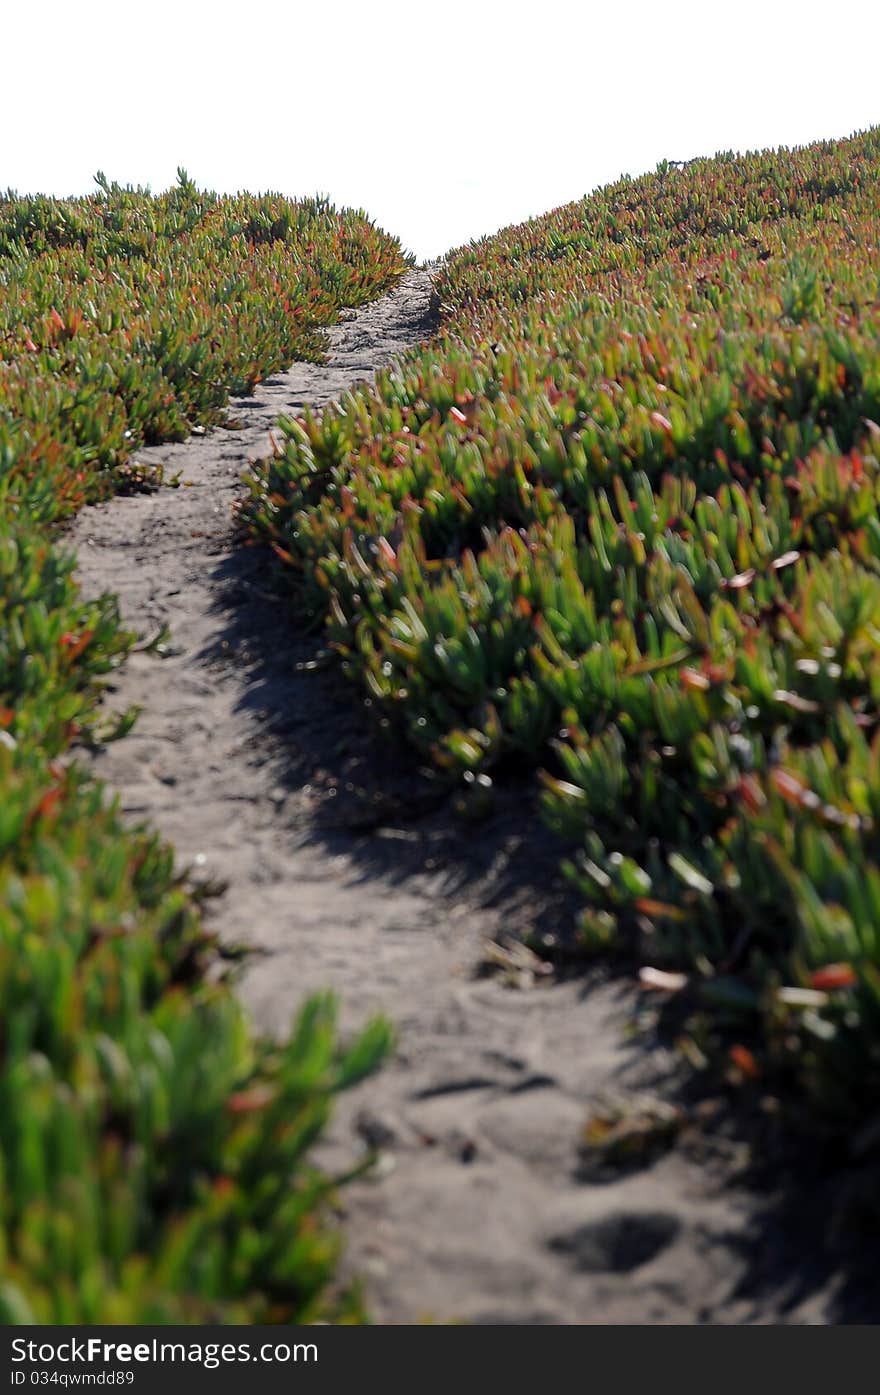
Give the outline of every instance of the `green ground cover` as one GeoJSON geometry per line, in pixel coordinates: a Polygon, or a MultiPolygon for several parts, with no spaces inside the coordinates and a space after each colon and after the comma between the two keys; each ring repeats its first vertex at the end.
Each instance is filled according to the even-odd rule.
{"type": "Polygon", "coordinates": [[[566,869],[584,899],[578,935],[584,952],[625,949],[698,1006],[688,1048],[697,1061],[723,1054],[742,1076],[785,1081],[814,1118],[855,1131],[874,1120],[880,1078],[880,228],[880,129],[805,148],[669,164],[450,254],[436,279],[443,324],[435,338],[323,413],[285,422],[279,452],[256,471],[245,516],[255,535],[272,542],[303,610],[320,617],[361,691],[441,773],[473,783],[531,771],[536,804],[562,839],[566,869]]]}
{"type": "Polygon", "coordinates": [[[325,1124],[335,1093],[374,1069],[388,1047],[388,1027],[377,1021],[346,1047],[337,1039],[332,998],[313,999],[283,1043],[260,1040],[229,987],[221,952],[201,924],[197,900],[152,832],[127,830],[97,784],[68,759],[72,742],[107,734],[108,719],[97,712],[102,680],[131,649],[113,597],[82,600],[56,526],[87,501],[153,483],[131,465],[132,452],[144,442],[178,439],[218,419],[228,398],[294,358],[320,353],[320,327],[387,288],[406,269],[399,245],[357,213],[338,212],[321,199],[292,204],[277,197],[217,199],[181,176],[177,189],[159,197],[101,182],[95,197],[73,200],[0,198],[0,1286],[0,1320],[11,1322],[298,1322],[325,1315],[357,1319],[358,1303],[333,1291],[338,1239],[325,1220],[330,1182],[309,1164],[309,1148],[325,1124]]]}

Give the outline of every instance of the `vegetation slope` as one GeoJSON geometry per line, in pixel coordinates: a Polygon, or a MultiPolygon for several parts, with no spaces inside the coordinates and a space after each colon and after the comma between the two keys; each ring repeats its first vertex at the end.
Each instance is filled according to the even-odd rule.
{"type": "Polygon", "coordinates": [[[584,952],[621,950],[639,955],[645,980],[689,1009],[688,1053],[699,1066],[720,1059],[740,1080],[782,1084],[818,1125],[838,1130],[861,1152],[875,1145],[880,1046],[880,129],[838,142],[669,165],[451,253],[437,276],[442,331],[332,409],[284,423],[280,449],[256,471],[246,516],[256,536],[270,540],[304,609],[320,617],[361,692],[439,772],[486,788],[513,770],[528,777],[584,902],[577,936],[584,952]]]}
{"type": "Polygon", "coordinates": [[[198,191],[182,171],[178,187],[160,197],[106,183],[89,199],[7,198],[0,200],[0,1264],[0,1319],[9,1322],[287,1322],[359,1316],[357,1304],[332,1297],[337,1240],[323,1218],[329,1182],[308,1164],[308,1148],[326,1122],[334,1093],[374,1068],[389,1044],[386,1025],[375,1021],[346,1049],[337,1040],[332,999],[311,1000],[284,1043],[257,1038],[228,984],[220,952],[200,922],[198,906],[167,850],[149,830],[128,831],[102,790],[69,758],[71,744],[113,735],[96,711],[101,681],[131,647],[112,597],[82,600],[57,525],[87,501],[154,483],[131,465],[131,454],[143,442],[177,439],[218,419],[228,398],[296,357],[320,353],[320,327],[387,288],[406,269],[399,245],[358,213],[338,212],[320,199],[293,204],[277,197],[223,199],[198,191]]]}

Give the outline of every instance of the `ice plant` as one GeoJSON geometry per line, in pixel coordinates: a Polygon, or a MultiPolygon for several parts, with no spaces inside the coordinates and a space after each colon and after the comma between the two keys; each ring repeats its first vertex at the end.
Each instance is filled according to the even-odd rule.
{"type": "Polygon", "coordinates": [[[21,1323],[296,1322],[334,1314],[358,1317],[358,1302],[331,1297],[338,1240],[325,1215],[331,1180],[316,1173],[307,1156],[338,1092],[377,1066],[388,1045],[388,1029],[377,1021],[348,1045],[338,1041],[333,1001],[316,997],[277,1045],[256,1036],[224,976],[218,951],[166,848],[148,833],[127,830],[99,787],[67,760],[71,741],[94,728],[100,683],[131,647],[112,596],[84,603],[51,525],[109,491],[150,484],[130,463],[142,442],[176,438],[219,417],[227,397],[296,356],[320,353],[320,326],[390,285],[405,267],[398,245],[359,214],[334,210],[322,200],[224,199],[201,193],[182,174],[179,188],[159,197],[106,184],[90,200],[0,199],[0,1017],[4,1045],[0,1057],[0,1321],[21,1323]]]}
{"type": "Polygon", "coordinates": [[[533,769],[542,814],[559,835],[565,868],[585,900],[579,935],[585,950],[645,953],[653,972],[688,975],[688,995],[708,1012],[725,1048],[749,1052],[765,1080],[775,1067],[826,1111],[849,1118],[874,1107],[880,1083],[880,662],[880,326],[876,250],[880,242],[880,129],[839,142],[668,165],[450,253],[436,279],[444,323],[431,344],[408,353],[340,406],[284,426],[280,449],[255,471],[248,516],[253,532],[276,546],[302,607],[325,618],[330,639],[371,703],[448,776],[533,769]],[[774,991],[812,992],[829,991],[810,1007],[774,991]]]}

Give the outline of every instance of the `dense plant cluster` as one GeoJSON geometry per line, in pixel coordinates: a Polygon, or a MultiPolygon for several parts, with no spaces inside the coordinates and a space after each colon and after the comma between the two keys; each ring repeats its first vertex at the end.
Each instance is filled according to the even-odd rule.
{"type": "Polygon", "coordinates": [[[634,947],[666,988],[685,986],[746,1075],[786,1072],[823,1111],[848,1117],[875,1106],[880,1074],[880,130],[838,143],[669,165],[452,253],[437,278],[444,322],[439,336],[321,415],[285,422],[282,447],[255,474],[247,516],[256,533],[271,540],[304,604],[326,616],[330,635],[373,704],[400,724],[421,753],[449,773],[486,780],[512,764],[533,770],[545,819],[568,841],[567,870],[585,897],[580,933],[584,948],[634,947]]]}
{"type": "Polygon", "coordinates": [[[54,1322],[306,1321],[328,1311],[338,1242],[321,1215],[330,1184],[309,1165],[308,1149],[325,1124],[334,1094],[376,1066],[387,1046],[387,1029],[377,1021],[345,1050],[338,1042],[331,998],[310,1001],[287,1041],[276,1045],[256,1037],[222,972],[223,961],[168,850],[148,831],[127,831],[100,787],[69,760],[73,740],[110,733],[96,710],[101,680],[131,648],[112,597],[83,601],[51,526],[88,500],[130,485],[129,453],[142,442],[184,435],[194,423],[215,420],[229,392],[242,390],[293,356],[316,351],[315,328],[387,286],[404,268],[398,245],[357,214],[338,213],[320,201],[294,205],[278,199],[215,199],[181,178],[180,188],[160,198],[107,186],[87,200],[14,199],[0,201],[0,1024],[0,1320],[54,1322]]]}
{"type": "Polygon", "coordinates": [[[262,378],[298,357],[314,357],[320,350],[319,327],[332,322],[341,306],[357,306],[378,295],[405,269],[398,241],[377,230],[363,214],[337,211],[322,198],[293,203],[279,197],[225,197],[199,192],[182,170],[177,188],[157,197],[103,182],[95,196],[78,200],[0,198],[0,462],[7,491],[26,483],[30,508],[55,517],[138,479],[129,462],[138,444],[186,437],[193,425],[217,421],[230,394],[246,393],[262,378]]]}

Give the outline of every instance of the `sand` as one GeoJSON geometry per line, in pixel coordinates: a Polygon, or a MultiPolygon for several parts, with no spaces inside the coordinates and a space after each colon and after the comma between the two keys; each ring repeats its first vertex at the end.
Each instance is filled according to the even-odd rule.
{"type": "Polygon", "coordinates": [[[347,1273],[361,1275],[375,1321],[455,1320],[514,1323],[827,1322],[845,1317],[841,1285],[813,1238],[780,1211],[777,1197],[748,1190],[740,1179],[740,1145],[703,1124],[647,1166],[598,1180],[583,1176],[579,1146],[586,1122],[608,1099],[662,1108],[678,1090],[678,1063],[660,1045],[627,1037],[636,997],[630,984],[599,973],[560,980],[490,949],[497,972],[486,974],[487,948],[526,928],[554,929],[571,911],[551,840],[537,828],[524,791],[503,791],[495,817],[480,824],[457,818],[413,768],[411,757],[376,733],[355,692],[273,591],[267,555],[236,541],[232,514],[248,459],[267,454],[275,416],[323,404],[431,331],[428,273],[412,272],[393,293],[333,329],[326,365],[296,365],[230,405],[228,427],[138,455],[181,475],[181,487],[113,501],[84,511],[70,531],[84,593],[117,592],[126,622],[146,636],[167,623],[172,639],[166,654],[135,653],[107,696],[110,707],[143,706],[134,733],[90,757],[132,820],[157,825],[199,877],[223,879],[228,887],[209,912],[223,939],[253,947],[239,989],[260,1028],[281,1032],[309,991],[329,985],[339,994],[346,1031],[380,1010],[394,1022],[399,1044],[389,1066],[342,1101],[320,1160],[342,1171],[371,1144],[381,1151],[375,1173],[341,1193],[347,1273]]]}

